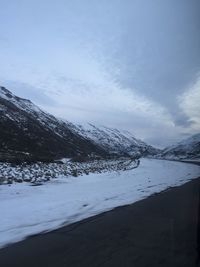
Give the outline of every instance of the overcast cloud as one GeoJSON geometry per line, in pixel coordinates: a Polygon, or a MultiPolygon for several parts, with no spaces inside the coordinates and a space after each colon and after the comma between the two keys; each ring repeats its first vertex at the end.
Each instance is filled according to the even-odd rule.
{"type": "Polygon", "coordinates": [[[101,0],[75,0],[71,1],[63,0],[54,1],[48,0],[12,0],[8,1],[0,0],[0,76],[1,84],[20,96],[29,98],[41,107],[57,116],[79,123],[91,122],[129,130],[138,137],[154,145],[165,146],[182,138],[200,131],[200,29],[200,0],[101,0]]]}

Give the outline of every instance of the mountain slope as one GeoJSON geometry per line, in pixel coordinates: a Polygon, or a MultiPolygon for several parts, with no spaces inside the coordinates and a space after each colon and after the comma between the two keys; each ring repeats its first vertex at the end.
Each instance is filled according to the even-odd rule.
{"type": "Polygon", "coordinates": [[[66,123],[45,112],[40,109],[30,101],[16,96],[9,91],[5,87],[0,87],[0,160],[25,159],[50,160],[62,157],[70,157],[85,156],[94,154],[99,155],[106,155],[106,152],[95,144],[74,132],[69,129],[66,123]]]}
{"type": "Polygon", "coordinates": [[[196,159],[200,158],[200,134],[196,134],[182,141],[177,144],[164,149],[160,155],[159,156],[159,157],[171,159],[196,159]]]}
{"type": "Polygon", "coordinates": [[[119,131],[119,130],[103,126],[96,126],[92,124],[88,124],[84,126],[80,125],[75,125],[71,123],[68,123],[68,127],[73,131],[86,138],[91,140],[96,144],[100,146],[105,150],[109,151],[110,154],[120,155],[137,156],[139,157],[142,156],[158,154],[159,150],[152,147],[140,140],[135,138],[130,132],[126,131],[119,131]]]}
{"type": "Polygon", "coordinates": [[[137,157],[157,154],[158,150],[137,139],[130,133],[126,131],[121,131],[103,126],[97,127],[91,124],[84,126],[76,125],[69,122],[58,119],[51,115],[43,111],[29,100],[24,99],[16,96],[4,87],[0,87],[0,161],[10,161],[18,159],[19,161],[30,160],[50,161],[64,157],[77,158],[85,158],[121,156],[132,156],[137,157]]]}

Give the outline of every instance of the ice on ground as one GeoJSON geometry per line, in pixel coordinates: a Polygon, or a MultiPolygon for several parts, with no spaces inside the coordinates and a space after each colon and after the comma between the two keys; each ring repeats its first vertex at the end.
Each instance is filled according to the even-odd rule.
{"type": "Polygon", "coordinates": [[[19,241],[30,235],[58,228],[62,225],[66,225],[114,208],[121,205],[130,204],[147,197],[156,192],[159,192],[171,186],[178,186],[185,183],[190,180],[196,178],[200,175],[200,166],[186,163],[163,160],[147,159],[142,159],[139,167],[135,169],[124,171],[85,175],[77,177],[64,177],[49,181],[41,186],[32,186],[28,183],[5,185],[0,186],[0,209],[1,213],[0,226],[0,248],[10,243],[19,241]]]}

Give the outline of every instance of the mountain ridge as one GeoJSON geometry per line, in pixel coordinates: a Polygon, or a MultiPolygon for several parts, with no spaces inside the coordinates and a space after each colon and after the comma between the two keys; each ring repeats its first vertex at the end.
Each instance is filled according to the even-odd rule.
{"type": "Polygon", "coordinates": [[[106,126],[100,125],[97,126],[93,124],[89,123],[82,125],[74,125],[69,123],[69,127],[72,127],[73,130],[84,137],[94,142],[99,145],[104,149],[108,150],[112,154],[116,154],[120,153],[125,155],[138,157],[142,155],[153,155],[158,153],[160,149],[157,149],[136,138],[133,134],[128,131],[123,130],[121,131],[115,128],[111,128],[106,126]]]}
{"type": "Polygon", "coordinates": [[[65,156],[72,157],[79,155],[86,156],[89,154],[95,153],[98,155],[106,155],[105,151],[91,143],[90,141],[85,139],[71,131],[64,122],[55,118],[54,116],[43,111],[35,105],[29,100],[18,97],[13,94],[4,87],[0,87],[0,126],[1,130],[0,135],[0,150],[5,156],[9,153],[8,159],[12,157],[11,153],[13,153],[15,158],[35,158],[39,160],[50,160],[65,156]]]}
{"type": "Polygon", "coordinates": [[[136,157],[145,156],[149,154],[155,154],[157,150],[151,146],[136,138],[130,133],[121,131],[104,126],[99,128],[91,124],[88,125],[94,130],[92,132],[82,126],[73,124],[73,123],[59,119],[41,109],[29,100],[16,96],[10,91],[4,87],[0,87],[0,160],[33,160],[50,161],[64,157],[77,158],[88,158],[118,156],[132,156],[136,157]]]}
{"type": "Polygon", "coordinates": [[[157,155],[158,158],[173,159],[177,160],[192,159],[200,159],[200,133],[197,133],[183,140],[178,142],[178,143],[163,149],[161,153],[157,155]]]}

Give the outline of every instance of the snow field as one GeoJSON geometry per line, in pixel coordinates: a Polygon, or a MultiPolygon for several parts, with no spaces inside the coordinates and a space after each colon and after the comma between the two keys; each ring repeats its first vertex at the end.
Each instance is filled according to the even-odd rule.
{"type": "Polygon", "coordinates": [[[29,183],[18,183],[10,185],[0,185],[0,209],[1,213],[0,226],[0,248],[10,243],[19,241],[30,235],[58,228],[63,225],[67,225],[80,220],[123,205],[130,204],[147,197],[154,193],[159,192],[169,187],[181,185],[192,179],[197,178],[200,174],[200,167],[192,164],[162,160],[148,159],[142,159],[139,167],[135,169],[124,171],[100,173],[101,174],[94,173],[77,177],[67,176],[69,177],[61,176],[48,182],[41,186],[33,186],[29,183]]]}

